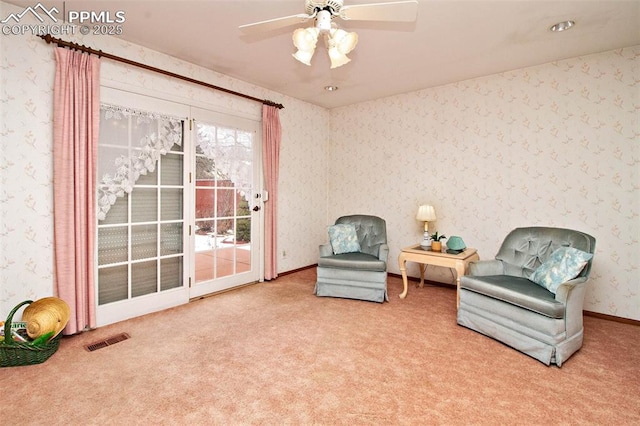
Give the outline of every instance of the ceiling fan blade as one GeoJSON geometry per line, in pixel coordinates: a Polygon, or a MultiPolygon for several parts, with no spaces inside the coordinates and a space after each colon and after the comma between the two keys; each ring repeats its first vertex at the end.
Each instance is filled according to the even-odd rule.
{"type": "Polygon", "coordinates": [[[416,20],[417,15],[418,1],[413,0],[405,1],[379,3],[347,6],[343,6],[340,11],[340,17],[345,20],[381,21],[412,22],[416,20]]]}
{"type": "Polygon", "coordinates": [[[261,32],[265,32],[278,29],[292,25],[299,24],[308,20],[314,17],[314,15],[300,14],[283,17],[239,26],[239,29],[246,34],[253,34],[261,32]]]}

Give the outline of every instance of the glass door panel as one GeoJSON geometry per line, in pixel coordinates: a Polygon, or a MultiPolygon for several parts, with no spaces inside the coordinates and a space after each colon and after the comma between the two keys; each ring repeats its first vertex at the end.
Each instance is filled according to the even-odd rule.
{"type": "Polygon", "coordinates": [[[195,162],[194,251],[194,285],[190,295],[211,293],[258,280],[260,271],[259,255],[261,247],[260,231],[261,201],[255,194],[254,188],[260,188],[261,162],[256,160],[256,122],[249,122],[236,125],[225,122],[225,118],[205,111],[194,113],[195,162]]]}
{"type": "Polygon", "coordinates": [[[188,107],[138,95],[104,88],[102,98],[98,161],[98,187],[97,290],[98,298],[97,315],[98,325],[103,325],[184,303],[189,300],[189,288],[185,278],[185,249],[188,238],[185,226],[185,197],[188,193],[185,188],[186,175],[184,141],[184,124],[189,113],[188,107]]]}

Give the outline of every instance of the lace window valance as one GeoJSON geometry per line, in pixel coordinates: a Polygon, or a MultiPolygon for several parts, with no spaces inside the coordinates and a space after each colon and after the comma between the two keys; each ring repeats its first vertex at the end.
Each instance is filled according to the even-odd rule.
{"type": "Polygon", "coordinates": [[[236,129],[201,123],[196,123],[197,136],[195,141],[196,151],[212,161],[213,165],[208,172],[218,179],[229,179],[241,195],[248,199],[249,195],[246,191],[252,187],[253,169],[252,133],[236,129]]]}
{"type": "Polygon", "coordinates": [[[101,125],[100,146],[107,146],[119,154],[105,158],[99,158],[99,166],[103,172],[98,183],[98,205],[97,214],[99,220],[104,220],[107,213],[119,197],[123,197],[132,191],[137,180],[143,175],[154,172],[157,163],[161,156],[167,154],[174,145],[182,146],[183,132],[183,118],[108,104],[101,104],[101,125]],[[131,130],[132,126],[136,128],[135,132],[131,130]]]}

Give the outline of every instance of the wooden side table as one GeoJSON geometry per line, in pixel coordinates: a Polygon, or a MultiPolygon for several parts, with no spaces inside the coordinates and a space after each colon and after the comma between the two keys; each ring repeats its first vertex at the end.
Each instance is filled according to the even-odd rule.
{"type": "Polygon", "coordinates": [[[403,299],[407,296],[408,286],[406,268],[406,262],[411,261],[419,264],[420,272],[420,283],[416,286],[423,287],[426,265],[431,265],[451,268],[455,269],[457,274],[456,281],[456,287],[457,308],[459,304],[460,277],[466,273],[470,262],[479,260],[479,256],[476,249],[472,248],[466,248],[461,254],[451,254],[444,252],[437,252],[423,249],[419,244],[402,249],[400,254],[398,260],[400,270],[402,275],[404,288],[402,293],[398,296],[403,299]]]}

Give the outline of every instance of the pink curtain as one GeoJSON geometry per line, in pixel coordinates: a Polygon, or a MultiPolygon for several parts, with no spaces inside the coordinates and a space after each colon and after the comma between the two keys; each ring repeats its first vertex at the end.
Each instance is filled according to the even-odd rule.
{"type": "Polygon", "coordinates": [[[71,318],[63,334],[73,334],[96,326],[94,272],[95,223],[96,169],[99,118],[99,58],[83,53],[56,47],[55,54],[57,63],[54,90],[53,133],[53,169],[55,281],[58,297],[66,301],[71,309],[71,318]]]}
{"type": "Polygon", "coordinates": [[[265,264],[264,279],[269,280],[277,278],[277,205],[280,143],[282,134],[279,116],[279,109],[273,106],[263,105],[263,115],[262,119],[263,133],[263,163],[265,182],[265,187],[268,192],[268,200],[264,205],[265,229],[264,237],[265,241],[265,264]]]}

